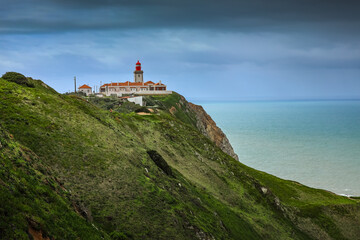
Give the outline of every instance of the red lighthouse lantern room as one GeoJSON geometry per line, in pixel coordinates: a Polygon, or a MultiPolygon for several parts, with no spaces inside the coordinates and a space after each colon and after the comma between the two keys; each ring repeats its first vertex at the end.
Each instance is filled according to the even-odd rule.
{"type": "Polygon", "coordinates": [[[136,71],[141,71],[141,62],[140,64],[139,59],[136,64],[136,71]]]}

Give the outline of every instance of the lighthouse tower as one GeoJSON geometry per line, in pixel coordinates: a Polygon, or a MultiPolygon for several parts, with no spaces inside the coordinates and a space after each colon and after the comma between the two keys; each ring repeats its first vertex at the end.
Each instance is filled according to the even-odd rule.
{"type": "Polygon", "coordinates": [[[136,68],[134,72],[134,81],[137,82],[141,82],[142,84],[143,80],[143,71],[141,69],[141,62],[140,64],[139,59],[136,64],[136,68]]]}

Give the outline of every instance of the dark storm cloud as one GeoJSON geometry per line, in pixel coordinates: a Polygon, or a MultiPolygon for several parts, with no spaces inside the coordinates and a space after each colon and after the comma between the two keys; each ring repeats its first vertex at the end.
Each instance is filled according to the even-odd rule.
{"type": "Polygon", "coordinates": [[[108,0],[51,0],[3,0],[1,5],[0,26],[0,33],[70,31],[95,29],[131,29],[154,28],[195,28],[240,31],[282,31],[301,30],[305,31],[321,29],[325,31],[340,31],[357,34],[357,30],[360,26],[360,3],[356,1],[316,0],[304,0],[300,1],[288,0],[254,0],[250,1],[238,0],[206,0],[191,1],[187,0],[178,1],[164,0],[156,0],[152,1],[144,0],[130,1],[108,0]]]}
{"type": "Polygon", "coordinates": [[[133,63],[139,58],[143,64],[147,79],[155,81],[161,79],[168,83],[168,87],[191,97],[210,99],[222,93],[226,93],[223,98],[240,99],[360,98],[360,1],[320,0],[197,0],[138,0],[132,1],[108,0],[0,0],[0,73],[8,71],[17,71],[33,77],[43,79],[62,93],[72,87],[72,79],[75,74],[84,83],[95,85],[102,81],[125,81],[132,78],[133,63]]]}

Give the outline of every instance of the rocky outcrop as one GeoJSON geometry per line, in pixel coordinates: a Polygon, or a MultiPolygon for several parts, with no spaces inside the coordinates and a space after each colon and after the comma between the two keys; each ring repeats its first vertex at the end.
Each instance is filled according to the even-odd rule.
{"type": "Polygon", "coordinates": [[[188,105],[190,109],[194,112],[197,120],[196,123],[197,128],[206,136],[212,141],[221,149],[226,153],[232,157],[238,160],[238,156],[237,155],[234,151],[228,139],[221,129],[219,128],[213,120],[206,112],[203,108],[202,106],[193,104],[189,102],[188,105]]]}
{"type": "Polygon", "coordinates": [[[31,237],[31,239],[36,240],[50,240],[50,238],[45,236],[44,235],[41,230],[37,230],[30,226],[29,225],[28,232],[28,233],[31,237]]]}
{"type": "Polygon", "coordinates": [[[151,106],[158,105],[163,109],[167,109],[171,114],[183,122],[192,125],[198,129],[202,134],[208,138],[218,146],[221,150],[235,159],[239,160],[237,155],[234,151],[228,139],[221,129],[219,128],[213,120],[200,105],[196,105],[187,101],[183,96],[177,93],[174,93],[165,100],[161,101],[151,98],[146,99],[147,104],[151,103],[151,106]]]}

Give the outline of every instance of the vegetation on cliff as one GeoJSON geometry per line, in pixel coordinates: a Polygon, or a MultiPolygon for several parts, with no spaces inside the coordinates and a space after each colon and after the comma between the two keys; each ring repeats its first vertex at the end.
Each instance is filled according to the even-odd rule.
{"type": "MultiPolygon", "coordinates": [[[[150,115],[139,115],[134,112],[139,108],[130,104],[122,104],[115,99],[88,99],[71,95],[59,94],[39,80],[27,79],[33,88],[0,78],[0,124],[2,128],[1,143],[10,142],[18,149],[25,149],[33,158],[1,148],[1,210],[0,237],[15,238],[8,229],[15,227],[24,240],[32,225],[46,237],[57,239],[73,239],[75,235],[85,240],[100,237],[119,239],[357,239],[360,235],[359,221],[360,217],[360,207],[359,200],[342,197],[326,191],[310,188],[292,181],[283,180],[248,167],[231,157],[200,127],[202,118],[196,108],[191,108],[184,98],[176,93],[166,96],[153,96],[145,99],[153,108],[154,113],[150,115]],[[65,230],[73,235],[64,235],[65,230]],[[63,225],[57,224],[57,217],[63,225]],[[24,162],[19,167],[17,161],[24,162]],[[16,189],[16,193],[6,189],[16,189]],[[90,238],[82,234],[92,234],[90,238]],[[47,169],[44,173],[39,169],[47,169]]],[[[208,118],[205,126],[212,123],[208,118]]]]}
{"type": "Polygon", "coordinates": [[[12,135],[7,133],[0,124],[0,160],[1,158],[0,178],[0,239],[27,239],[31,236],[35,239],[40,236],[44,239],[54,238],[73,239],[79,238],[84,239],[111,239],[104,233],[103,233],[86,221],[81,215],[83,212],[76,202],[71,202],[68,197],[70,193],[55,177],[51,176],[51,171],[40,163],[36,155],[29,149],[15,142],[12,135]]]}

